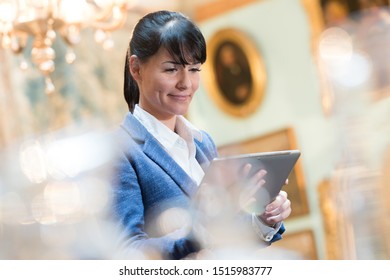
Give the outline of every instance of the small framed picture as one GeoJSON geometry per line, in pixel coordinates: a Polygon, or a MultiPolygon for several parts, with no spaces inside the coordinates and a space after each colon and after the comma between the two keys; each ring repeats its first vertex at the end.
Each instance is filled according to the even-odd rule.
{"type": "Polygon", "coordinates": [[[234,116],[241,117],[247,116],[255,111],[260,105],[263,99],[266,82],[267,78],[266,71],[262,58],[256,46],[245,33],[239,30],[231,28],[227,28],[218,31],[211,37],[207,44],[208,58],[205,65],[205,74],[204,79],[207,90],[211,97],[223,111],[234,116]]]}

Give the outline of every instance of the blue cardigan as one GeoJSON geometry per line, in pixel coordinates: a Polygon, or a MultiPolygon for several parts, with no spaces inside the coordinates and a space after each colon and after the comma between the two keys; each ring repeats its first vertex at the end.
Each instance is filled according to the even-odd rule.
{"type": "MultiPolygon", "coordinates": [[[[155,218],[165,210],[174,207],[188,209],[192,198],[197,189],[197,185],[173,159],[146,129],[132,114],[128,113],[115,135],[119,150],[118,157],[115,162],[115,176],[113,176],[114,190],[114,210],[116,218],[121,224],[125,238],[124,245],[129,248],[156,252],[158,256],[164,259],[181,259],[192,253],[197,252],[201,246],[191,234],[178,239],[174,239],[155,232],[156,227],[155,218]]],[[[196,159],[205,170],[212,159],[217,156],[217,148],[209,135],[202,131],[202,141],[195,140],[196,150],[196,159]]],[[[282,227],[271,242],[281,239],[285,227],[282,227]]]]}

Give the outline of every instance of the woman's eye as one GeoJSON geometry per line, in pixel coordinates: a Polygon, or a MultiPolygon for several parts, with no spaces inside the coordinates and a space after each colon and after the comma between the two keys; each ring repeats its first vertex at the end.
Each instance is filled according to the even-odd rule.
{"type": "Polygon", "coordinates": [[[167,72],[173,72],[177,70],[176,68],[168,68],[164,70],[167,72]]]}
{"type": "Polygon", "coordinates": [[[195,72],[199,72],[202,70],[199,68],[191,68],[190,71],[195,72]]]}

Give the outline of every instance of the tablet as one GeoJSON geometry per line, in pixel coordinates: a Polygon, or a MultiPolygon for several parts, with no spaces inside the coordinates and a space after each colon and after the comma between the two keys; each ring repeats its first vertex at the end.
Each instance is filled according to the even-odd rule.
{"type": "Polygon", "coordinates": [[[266,206],[274,200],[284,185],[288,177],[301,154],[299,150],[285,150],[281,151],[277,151],[236,155],[216,158],[212,160],[206,172],[202,182],[211,185],[219,185],[240,184],[244,188],[249,186],[245,186],[245,184],[252,175],[263,169],[267,171],[267,173],[263,178],[265,181],[264,185],[254,194],[256,202],[251,208],[251,211],[259,214],[264,212],[266,206]],[[243,168],[248,162],[252,167],[248,175],[244,178],[242,174],[243,168]]]}

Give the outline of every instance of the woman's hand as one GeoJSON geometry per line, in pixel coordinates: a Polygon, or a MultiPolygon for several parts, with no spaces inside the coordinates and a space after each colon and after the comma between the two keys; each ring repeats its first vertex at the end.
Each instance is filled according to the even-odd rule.
{"type": "Polygon", "coordinates": [[[266,206],[265,212],[258,216],[264,224],[265,224],[272,227],[276,224],[283,221],[290,215],[292,210],[291,207],[291,203],[286,192],[284,191],[280,191],[278,195],[273,202],[272,202],[266,206]]]}
{"type": "MultiPolygon", "coordinates": [[[[198,189],[197,198],[197,202],[198,210],[202,210],[205,214],[210,214],[210,216],[216,216],[218,211],[219,214],[225,213],[236,207],[238,211],[245,211],[251,213],[258,209],[256,198],[256,193],[262,188],[265,183],[265,179],[267,172],[266,170],[260,170],[254,174],[249,176],[252,166],[251,164],[247,164],[240,170],[239,174],[232,172],[226,172],[221,176],[217,177],[217,179],[211,186],[203,185],[198,189]]],[[[286,219],[291,214],[291,203],[285,191],[280,191],[276,198],[265,207],[264,213],[256,213],[259,219],[266,225],[272,226],[286,219]]],[[[286,180],[285,185],[288,185],[288,180],[286,180]]]]}
{"type": "MultiPolygon", "coordinates": [[[[280,191],[276,198],[270,203],[266,207],[264,213],[257,215],[265,225],[271,226],[271,227],[280,222],[284,221],[291,213],[291,202],[288,198],[288,194],[284,191],[280,191]]],[[[243,209],[250,209],[254,205],[256,205],[256,200],[254,197],[255,193],[263,186],[265,182],[264,177],[267,173],[266,170],[260,170],[249,179],[248,184],[245,191],[241,193],[240,200],[240,204],[243,209]]],[[[248,175],[251,168],[248,164],[244,169],[243,175],[246,176],[248,175]]],[[[288,183],[288,178],[284,184],[287,185],[288,183]]]]}

